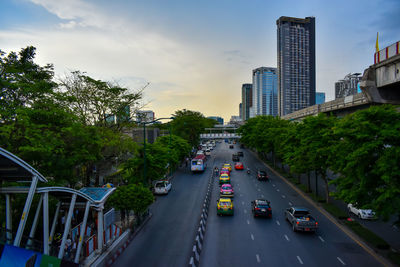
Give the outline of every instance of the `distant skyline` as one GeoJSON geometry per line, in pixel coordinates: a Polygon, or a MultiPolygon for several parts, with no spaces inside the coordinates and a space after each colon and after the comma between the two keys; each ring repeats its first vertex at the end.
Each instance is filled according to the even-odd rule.
{"type": "Polygon", "coordinates": [[[144,92],[145,109],[154,111],[156,117],[169,116],[177,110],[188,109],[202,112],[206,116],[222,116],[227,122],[232,115],[238,115],[242,84],[252,82],[252,70],[261,67],[277,67],[276,21],[280,16],[300,17],[314,16],[316,20],[316,91],[326,93],[326,102],[335,99],[335,82],[349,73],[362,72],[373,63],[376,35],[378,31],[380,49],[397,41],[400,35],[400,0],[372,1],[326,1],[306,0],[302,1],[228,0],[211,1],[163,0],[130,1],[118,0],[113,1],[99,0],[2,0],[0,5],[2,12],[0,19],[0,48],[5,54],[31,45],[37,48],[36,62],[42,65],[53,63],[57,78],[75,70],[83,71],[93,78],[108,81],[117,81],[120,85],[137,90],[150,83],[144,92]]]}

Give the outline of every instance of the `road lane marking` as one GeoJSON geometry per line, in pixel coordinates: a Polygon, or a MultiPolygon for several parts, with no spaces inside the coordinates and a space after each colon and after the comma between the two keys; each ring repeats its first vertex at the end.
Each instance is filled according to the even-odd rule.
{"type": "Polygon", "coordinates": [[[320,236],[318,236],[321,241],[324,242],[326,241],[320,236]]]}
{"type": "Polygon", "coordinates": [[[247,213],[247,210],[245,208],[244,213],[247,213]]]}
{"type": "Polygon", "coordinates": [[[254,240],[254,236],[255,235],[251,234],[251,239],[254,240]]]}
{"type": "Polygon", "coordinates": [[[297,258],[301,265],[302,263],[303,265],[303,262],[300,257],[301,256],[297,256],[297,258]]]}
{"type": "Polygon", "coordinates": [[[277,189],[275,190],[278,192],[281,190],[277,189]]]}
{"type": "Polygon", "coordinates": [[[277,219],[276,221],[277,225],[280,225],[280,223],[277,219]]]}
{"type": "Polygon", "coordinates": [[[291,206],[293,205],[291,202],[287,203],[291,206]]]}
{"type": "Polygon", "coordinates": [[[284,195],[282,195],[282,198],[286,198],[286,196],[284,195]]]}
{"type": "Polygon", "coordinates": [[[244,205],[244,202],[242,200],[242,205],[244,205]]]}
{"type": "Polygon", "coordinates": [[[259,191],[261,191],[259,187],[258,190],[259,191]]]}
{"type": "Polygon", "coordinates": [[[250,222],[251,221],[247,220],[247,224],[250,224],[250,222]]]}
{"type": "Polygon", "coordinates": [[[284,236],[287,241],[290,241],[287,235],[285,234],[284,236]]]}
{"type": "Polygon", "coordinates": [[[275,186],[275,184],[271,184],[273,185],[274,188],[275,186]]]}
{"type": "Polygon", "coordinates": [[[242,197],[242,194],[239,195],[242,197]]]}
{"type": "Polygon", "coordinates": [[[338,261],[343,265],[347,265],[345,263],[341,258],[337,257],[338,261]]]}
{"type": "Polygon", "coordinates": [[[265,195],[261,194],[261,197],[264,198],[264,196],[265,195]]]}
{"type": "Polygon", "coordinates": [[[256,258],[258,263],[260,263],[260,258],[258,254],[256,254],[256,258]]]}

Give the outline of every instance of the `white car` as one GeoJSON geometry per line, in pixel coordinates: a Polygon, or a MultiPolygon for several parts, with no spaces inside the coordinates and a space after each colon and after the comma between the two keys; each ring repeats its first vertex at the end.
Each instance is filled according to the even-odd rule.
{"type": "Polygon", "coordinates": [[[172,185],[169,181],[165,180],[161,180],[163,181],[157,181],[154,186],[154,193],[157,194],[168,194],[171,189],[172,189],[172,185]]]}
{"type": "Polygon", "coordinates": [[[206,157],[207,156],[210,156],[211,154],[210,148],[209,150],[208,148],[205,152],[206,157]]]}
{"type": "Polygon", "coordinates": [[[374,212],[370,209],[360,209],[354,206],[350,202],[347,207],[348,207],[348,211],[354,214],[360,218],[361,219],[375,219],[375,212],[374,212]]]}

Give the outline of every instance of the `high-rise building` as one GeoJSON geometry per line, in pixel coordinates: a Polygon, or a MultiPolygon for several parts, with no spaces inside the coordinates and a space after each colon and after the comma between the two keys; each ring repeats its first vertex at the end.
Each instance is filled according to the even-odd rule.
{"type": "Polygon", "coordinates": [[[242,103],[239,103],[239,117],[242,118],[242,103]]]}
{"type": "Polygon", "coordinates": [[[242,110],[241,117],[244,122],[250,118],[250,108],[252,105],[252,84],[242,84],[242,110]]]}
{"type": "Polygon", "coordinates": [[[325,93],[323,92],[316,92],[316,99],[315,104],[321,104],[325,103],[325,93]]]}
{"type": "Polygon", "coordinates": [[[258,115],[269,115],[276,116],[278,111],[277,106],[277,69],[269,67],[261,67],[253,70],[252,101],[252,106],[250,112],[250,117],[254,117],[258,115]]]}
{"type": "Polygon", "coordinates": [[[335,83],[335,99],[344,97],[356,94],[358,93],[358,84],[360,81],[362,77],[360,77],[361,73],[354,73],[352,74],[350,73],[345,76],[343,80],[339,80],[339,81],[335,83]]]}
{"type": "Polygon", "coordinates": [[[216,120],[219,124],[223,125],[224,123],[224,119],[222,117],[216,116],[211,116],[207,117],[207,118],[216,120]]]}
{"type": "Polygon", "coordinates": [[[280,17],[277,21],[277,35],[278,77],[278,109],[279,117],[315,104],[315,89],[316,85],[315,66],[315,17],[306,17],[305,19],[289,17],[280,17]]]}
{"type": "Polygon", "coordinates": [[[153,111],[149,110],[138,110],[136,113],[137,122],[139,123],[142,122],[150,122],[154,120],[155,120],[155,115],[153,111]]]}

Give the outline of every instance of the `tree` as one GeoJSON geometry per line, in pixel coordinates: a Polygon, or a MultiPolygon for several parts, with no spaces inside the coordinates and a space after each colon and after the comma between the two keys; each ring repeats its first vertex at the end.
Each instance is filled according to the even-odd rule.
{"type": "Polygon", "coordinates": [[[205,118],[204,115],[199,112],[183,109],[175,112],[174,117],[175,117],[171,124],[172,129],[173,133],[188,141],[191,146],[196,146],[199,142],[200,138],[200,134],[203,133],[205,128],[213,127],[213,126],[218,123],[214,120],[205,118]]]}
{"type": "Polygon", "coordinates": [[[60,92],[63,92],[64,96],[64,100],[73,113],[79,117],[85,125],[116,126],[119,130],[123,122],[128,122],[132,120],[129,108],[137,106],[137,102],[142,98],[142,90],[133,93],[132,94],[128,88],[124,88],[115,83],[96,80],[79,71],[74,71],[68,76],[60,80],[60,92]],[[116,116],[117,120],[117,124],[112,124],[108,123],[112,116],[116,116]]]}
{"type": "Polygon", "coordinates": [[[386,219],[393,214],[400,214],[400,114],[392,105],[384,105],[380,106],[373,106],[368,109],[358,111],[345,117],[339,121],[334,129],[334,133],[338,141],[333,150],[332,153],[336,155],[336,160],[332,166],[333,170],[340,175],[334,182],[337,186],[337,191],[336,195],[348,203],[356,203],[361,208],[369,207],[375,210],[386,219]]]}
{"type": "Polygon", "coordinates": [[[145,212],[150,204],[154,201],[153,193],[146,187],[141,184],[131,184],[117,187],[116,191],[110,196],[109,203],[118,210],[122,211],[123,217],[125,217],[125,214],[128,214],[128,211],[133,210],[136,218],[145,212]]]}
{"type": "Polygon", "coordinates": [[[52,81],[54,73],[53,72],[53,67],[50,63],[44,66],[40,66],[33,62],[36,54],[36,48],[32,46],[28,46],[20,51],[18,54],[11,52],[5,57],[5,53],[0,50],[0,121],[5,122],[16,120],[16,109],[23,107],[28,107],[44,97],[46,97],[53,92],[53,90],[56,84],[52,81]]]}

